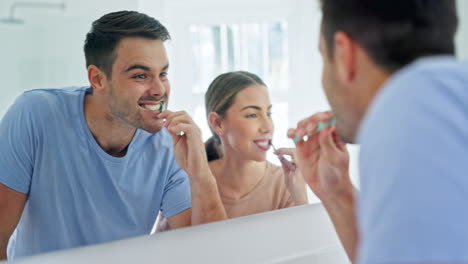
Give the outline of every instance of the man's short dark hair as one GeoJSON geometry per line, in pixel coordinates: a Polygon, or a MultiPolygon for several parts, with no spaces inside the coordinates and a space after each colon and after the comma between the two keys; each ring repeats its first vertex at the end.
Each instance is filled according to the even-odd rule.
{"type": "Polygon", "coordinates": [[[374,62],[388,72],[393,72],[421,57],[431,55],[455,54],[454,38],[458,23],[455,0],[320,0],[323,15],[322,22],[322,31],[325,38],[328,51],[328,56],[332,56],[334,52],[333,48],[334,36],[337,31],[345,32],[365,49],[374,62]]]}
{"type": "Polygon", "coordinates": [[[129,37],[141,37],[151,39],[159,39],[163,41],[170,39],[169,31],[157,20],[145,14],[134,11],[120,11],[107,14],[93,22],[90,32],[87,34],[84,47],[86,62],[86,66],[95,65],[105,72],[105,74],[111,79],[112,66],[116,58],[115,49],[122,38],[129,37]]]}

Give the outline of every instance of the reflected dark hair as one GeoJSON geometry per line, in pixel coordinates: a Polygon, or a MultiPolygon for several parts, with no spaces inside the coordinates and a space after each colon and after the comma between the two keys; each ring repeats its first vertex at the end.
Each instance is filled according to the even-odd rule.
{"type": "Polygon", "coordinates": [[[451,55],[455,54],[454,38],[458,23],[455,0],[356,0],[320,0],[322,12],[322,32],[325,39],[329,57],[333,57],[334,49],[334,36],[337,31],[341,31],[347,34],[364,48],[375,63],[390,73],[394,72],[418,58],[431,55],[451,55]]]}
{"type": "MultiPolygon", "coordinates": [[[[205,94],[205,105],[207,118],[210,112],[215,112],[220,116],[224,118],[228,110],[234,102],[236,95],[242,90],[252,85],[261,85],[266,86],[262,79],[252,73],[244,71],[238,71],[234,72],[229,72],[220,75],[213,80],[205,94]]],[[[205,144],[208,161],[219,159],[222,157],[221,139],[219,137],[210,126],[213,135],[205,144]]]]}
{"type": "Polygon", "coordinates": [[[170,39],[170,36],[166,28],[157,20],[145,14],[134,11],[119,11],[104,15],[100,18],[92,23],[91,30],[87,34],[84,46],[84,50],[86,61],[86,66],[93,65],[97,66],[106,74],[108,78],[111,78],[112,66],[116,58],[115,50],[122,38],[129,37],[140,37],[154,40],[159,39],[163,41],[170,39]]]}

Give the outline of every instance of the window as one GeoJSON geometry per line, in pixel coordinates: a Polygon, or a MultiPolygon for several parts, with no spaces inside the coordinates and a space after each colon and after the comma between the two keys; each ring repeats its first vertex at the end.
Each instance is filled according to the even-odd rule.
{"type": "Polygon", "coordinates": [[[272,91],[279,90],[287,90],[289,81],[288,78],[288,35],[286,22],[278,22],[268,23],[265,22],[261,23],[237,24],[203,25],[190,25],[193,60],[194,64],[193,69],[194,85],[192,89],[194,93],[204,93],[212,80],[220,74],[228,71],[241,70],[247,70],[260,76],[268,85],[272,91]]]}

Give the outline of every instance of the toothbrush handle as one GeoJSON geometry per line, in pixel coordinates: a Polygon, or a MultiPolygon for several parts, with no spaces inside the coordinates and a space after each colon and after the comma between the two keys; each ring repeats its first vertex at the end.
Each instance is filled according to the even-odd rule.
{"type": "Polygon", "coordinates": [[[291,162],[286,159],[283,155],[278,155],[279,158],[281,163],[285,165],[289,170],[294,171],[296,170],[296,166],[291,162]]]}

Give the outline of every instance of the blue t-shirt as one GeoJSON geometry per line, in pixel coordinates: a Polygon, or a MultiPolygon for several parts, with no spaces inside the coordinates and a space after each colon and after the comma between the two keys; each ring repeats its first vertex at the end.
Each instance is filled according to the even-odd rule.
{"type": "Polygon", "coordinates": [[[108,155],[96,142],[87,125],[84,115],[84,98],[89,88],[45,89],[28,91],[18,97],[0,122],[0,182],[12,189],[27,194],[28,198],[21,219],[8,245],[8,255],[9,259],[55,250],[110,241],[140,235],[149,234],[160,209],[168,218],[191,207],[190,187],[187,174],[177,165],[173,152],[172,138],[165,129],[153,135],[142,130],[137,130],[124,157],[119,158],[108,155]]]}
{"type": "Polygon", "coordinates": [[[468,62],[458,62],[455,58],[439,56],[420,59],[395,74],[384,86],[372,104],[361,126],[358,140],[361,145],[360,162],[361,192],[358,199],[359,221],[361,243],[358,259],[361,264],[392,263],[468,263],[468,67],[468,62]]]}

